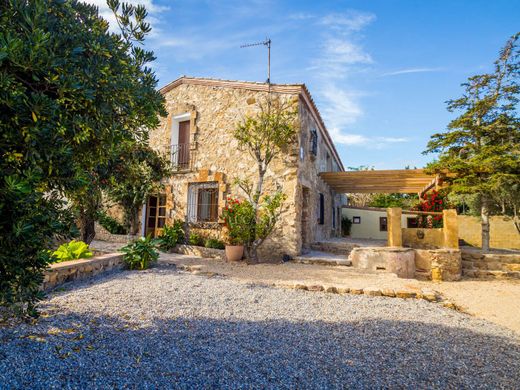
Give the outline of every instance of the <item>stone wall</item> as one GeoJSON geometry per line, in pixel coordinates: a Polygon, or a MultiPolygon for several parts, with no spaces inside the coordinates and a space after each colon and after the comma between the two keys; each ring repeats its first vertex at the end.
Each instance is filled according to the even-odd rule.
{"type": "Polygon", "coordinates": [[[191,245],[177,245],[172,252],[188,255],[201,257],[206,258],[215,258],[221,260],[226,260],[225,250],[191,245]]]}
{"type": "MultiPolygon", "coordinates": [[[[516,228],[511,217],[493,216],[490,219],[490,245],[492,248],[503,249],[520,249],[520,233],[516,228]]],[[[459,225],[459,238],[463,240],[471,246],[481,247],[481,221],[479,217],[468,216],[464,215],[458,215],[459,225]]]]}
{"type": "Polygon", "coordinates": [[[112,234],[109,232],[98,223],[96,221],[95,226],[95,233],[96,231],[95,239],[97,240],[110,242],[121,243],[127,243],[134,240],[138,238],[138,236],[132,235],[122,235],[112,234]]]}
{"type": "Polygon", "coordinates": [[[123,255],[119,253],[112,253],[98,256],[88,259],[83,259],[51,264],[49,269],[44,274],[44,281],[42,287],[43,290],[49,290],[67,282],[89,278],[100,273],[115,269],[121,268],[123,263],[123,255]]]}
{"type": "Polygon", "coordinates": [[[423,280],[446,281],[455,281],[460,279],[462,273],[461,252],[456,249],[434,249],[430,250],[396,247],[361,247],[354,248],[350,254],[349,259],[354,267],[374,271],[383,271],[393,273],[403,278],[415,278],[423,280]]]}
{"type": "Polygon", "coordinates": [[[484,254],[476,250],[464,249],[462,252],[462,267],[464,276],[478,278],[520,278],[520,253],[494,253],[484,254]]]}
{"type": "Polygon", "coordinates": [[[443,247],[444,243],[444,237],[442,228],[425,229],[421,228],[402,228],[402,235],[403,245],[409,247],[423,249],[432,249],[439,248],[443,247]]]}
{"type": "MultiPolygon", "coordinates": [[[[302,210],[304,203],[304,188],[308,197],[306,203],[310,206],[306,213],[307,225],[308,244],[325,240],[333,236],[339,236],[341,232],[341,207],[346,204],[346,197],[342,194],[336,194],[319,176],[319,172],[339,170],[339,166],[334,161],[332,152],[328,147],[325,139],[319,131],[319,127],[310,108],[302,100],[299,107],[301,132],[299,138],[299,153],[298,184],[295,208],[302,210]],[[316,157],[311,152],[311,130],[318,131],[318,147],[316,157]],[[319,193],[324,194],[324,224],[318,224],[319,214],[319,193]],[[335,217],[335,226],[332,225],[335,217]],[[333,212],[337,215],[333,218],[333,212]]],[[[301,217],[296,222],[299,230],[304,229],[301,217]]],[[[297,215],[302,215],[300,210],[297,215]]]]}

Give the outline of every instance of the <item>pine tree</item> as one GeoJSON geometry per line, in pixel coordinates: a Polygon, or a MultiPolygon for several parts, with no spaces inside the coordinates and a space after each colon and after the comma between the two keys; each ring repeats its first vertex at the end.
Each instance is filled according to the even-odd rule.
{"type": "Polygon", "coordinates": [[[472,76],[463,84],[464,92],[462,97],[447,102],[449,112],[462,111],[460,115],[449,123],[446,132],[433,134],[424,153],[439,153],[438,159],[427,166],[427,170],[433,173],[441,173],[450,172],[446,179],[451,185],[453,193],[478,194],[481,206],[482,230],[482,251],[489,251],[489,223],[490,207],[496,193],[500,192],[505,188],[518,188],[520,183],[520,123],[517,104],[520,91],[519,80],[520,71],[518,43],[520,32],[509,39],[496,60],[493,73],[472,76]]]}

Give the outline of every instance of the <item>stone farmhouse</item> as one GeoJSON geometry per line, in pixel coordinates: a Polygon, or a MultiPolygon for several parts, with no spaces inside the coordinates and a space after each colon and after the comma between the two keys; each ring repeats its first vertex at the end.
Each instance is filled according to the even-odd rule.
{"type": "Polygon", "coordinates": [[[150,135],[150,146],[169,155],[174,171],[173,175],[165,182],[165,192],[149,198],[142,211],[142,234],[158,235],[163,227],[177,219],[185,221],[190,231],[195,231],[205,237],[224,238],[222,221],[218,219],[229,195],[243,196],[233,182],[238,177],[255,180],[257,172],[256,162],[246,150],[241,150],[233,135],[233,130],[243,118],[259,109],[258,103],[266,100],[269,92],[283,100],[291,100],[298,104],[299,133],[296,142],[281,156],[272,162],[266,174],[265,189],[281,188],[287,196],[282,216],[275,233],[261,246],[260,257],[280,258],[284,255],[294,256],[306,251],[313,242],[325,240],[340,235],[341,207],[346,204],[345,195],[335,192],[319,177],[320,172],[332,172],[345,171],[336,149],[310,93],[304,84],[270,84],[253,82],[229,81],[204,78],[181,77],[160,89],[165,98],[168,115],[150,135]]]}

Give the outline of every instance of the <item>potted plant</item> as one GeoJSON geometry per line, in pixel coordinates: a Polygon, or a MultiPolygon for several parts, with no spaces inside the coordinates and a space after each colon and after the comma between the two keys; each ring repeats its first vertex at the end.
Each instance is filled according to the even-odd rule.
{"type": "Polygon", "coordinates": [[[244,252],[244,244],[250,241],[252,221],[251,219],[254,218],[254,211],[252,205],[246,200],[241,201],[235,198],[229,197],[227,199],[227,204],[223,211],[222,215],[227,231],[228,239],[225,247],[225,251],[228,261],[237,261],[242,259],[244,252]]]}

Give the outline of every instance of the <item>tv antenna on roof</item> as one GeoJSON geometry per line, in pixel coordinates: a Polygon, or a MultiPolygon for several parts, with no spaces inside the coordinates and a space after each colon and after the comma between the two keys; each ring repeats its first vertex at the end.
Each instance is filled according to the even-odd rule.
{"type": "Polygon", "coordinates": [[[267,46],[268,50],[268,76],[267,81],[269,89],[270,89],[271,82],[270,75],[270,57],[271,43],[271,39],[267,37],[264,41],[250,44],[245,44],[240,46],[240,48],[243,48],[257,46],[267,46]]]}

